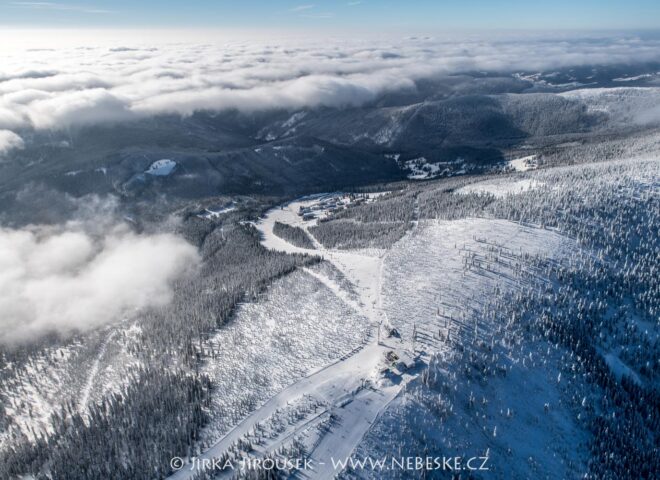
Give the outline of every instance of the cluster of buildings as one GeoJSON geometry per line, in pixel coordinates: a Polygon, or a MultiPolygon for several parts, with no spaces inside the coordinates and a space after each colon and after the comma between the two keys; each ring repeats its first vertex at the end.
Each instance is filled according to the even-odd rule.
{"type": "Polygon", "coordinates": [[[332,195],[320,197],[317,202],[306,206],[301,205],[297,214],[305,221],[311,220],[324,216],[328,216],[337,211],[346,208],[351,205],[356,205],[366,201],[366,197],[358,197],[354,194],[332,194],[332,195]]]}

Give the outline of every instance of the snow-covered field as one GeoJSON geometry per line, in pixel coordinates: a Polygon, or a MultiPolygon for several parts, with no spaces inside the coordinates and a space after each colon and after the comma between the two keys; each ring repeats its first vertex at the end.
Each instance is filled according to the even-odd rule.
{"type": "Polygon", "coordinates": [[[223,207],[213,208],[208,208],[204,209],[203,213],[197,215],[201,218],[210,219],[216,219],[222,216],[222,215],[236,210],[237,206],[233,203],[223,207]]]}
{"type": "MultiPolygon", "coordinates": [[[[219,417],[207,432],[206,445],[232,424],[239,423],[199,456],[204,459],[218,458],[231,452],[231,446],[239,442],[257,443],[259,447],[253,455],[264,455],[295,440],[314,444],[309,454],[315,463],[313,478],[331,478],[337,473],[327,456],[348,457],[376,418],[412,376],[404,374],[393,382],[379,373],[385,364],[384,355],[388,350],[401,348],[400,340],[380,338],[377,329],[388,322],[382,311],[380,298],[383,258],[363,252],[329,251],[317,243],[315,251],[296,247],[272,233],[275,220],[306,229],[311,222],[304,222],[297,213],[301,205],[309,205],[319,200],[314,197],[271,210],[256,226],[263,236],[262,243],[270,249],[294,253],[316,253],[328,261],[316,267],[298,272],[275,284],[263,301],[242,306],[234,322],[219,331],[214,341],[219,350],[231,344],[215,363],[209,362],[206,369],[221,386],[215,402],[219,417]],[[300,402],[303,398],[312,399],[316,406],[313,416],[304,408],[281,433],[263,432],[255,438],[254,431],[269,423],[293,402],[300,402]],[[331,417],[333,427],[320,432],[317,428],[322,416],[331,417]]],[[[190,478],[197,470],[186,465],[171,478],[190,478]]]]}
{"type": "Polygon", "coordinates": [[[371,329],[369,321],[314,276],[319,275],[336,288],[333,280],[328,278],[320,271],[298,271],[276,282],[260,301],[241,305],[232,322],[218,331],[210,340],[208,348],[212,349],[212,357],[203,369],[212,379],[216,387],[213,399],[213,425],[207,433],[207,438],[214,439],[286,386],[339,358],[362,344],[371,329]]]}
{"type": "Polygon", "coordinates": [[[413,323],[417,326],[420,348],[436,350],[439,344],[438,333],[445,335],[450,329],[455,336],[460,331],[472,333],[475,329],[489,328],[478,317],[494,290],[517,289],[524,287],[514,275],[514,270],[522,267],[515,256],[524,253],[552,258],[565,258],[575,249],[574,242],[551,231],[521,225],[504,220],[484,219],[465,219],[453,221],[433,221],[421,226],[412,234],[403,239],[389,254],[385,263],[383,289],[384,307],[391,324],[401,332],[404,338],[411,338],[413,323]]]}
{"type": "Polygon", "coordinates": [[[537,155],[530,155],[524,157],[513,159],[508,162],[508,166],[515,171],[522,172],[530,170],[537,168],[536,161],[537,155]]]}
{"type": "MultiPolygon", "coordinates": [[[[559,376],[557,367],[562,361],[562,353],[548,348],[546,343],[522,346],[510,357],[497,349],[488,355],[498,356],[501,367],[506,373],[483,378],[465,376],[458,366],[464,367],[464,363],[449,354],[433,364],[427,379],[417,379],[395,399],[366,435],[353,454],[353,459],[405,457],[460,458],[463,469],[472,457],[472,465],[486,470],[470,472],[478,478],[497,479],[574,479],[583,478],[589,456],[587,431],[576,422],[577,413],[565,403],[566,393],[575,388],[559,376]]],[[[340,478],[416,478],[414,469],[382,471],[364,468],[341,474],[340,478]]],[[[459,472],[448,469],[443,473],[448,476],[459,472]]]]}
{"type": "MultiPolygon", "coordinates": [[[[486,381],[475,379],[464,385],[459,377],[463,363],[459,359],[463,346],[483,341],[489,343],[497,327],[484,312],[492,308],[491,301],[507,291],[514,292],[527,288],[520,278],[540,284],[546,281],[520,259],[526,254],[556,261],[567,258],[576,250],[575,242],[552,231],[525,226],[504,220],[466,219],[454,221],[432,221],[420,227],[400,242],[387,257],[383,285],[384,309],[410,349],[415,331],[415,347],[432,364],[426,379],[416,379],[401,393],[369,432],[353,455],[354,459],[400,456],[418,456],[423,452],[432,457],[488,457],[488,472],[474,472],[492,478],[573,478],[573,472],[583,471],[588,452],[585,446],[586,432],[573,422],[573,412],[562,404],[561,396],[564,385],[557,381],[560,351],[550,351],[547,344],[540,342],[516,346],[513,352],[498,345],[488,346],[488,356],[500,356],[506,376],[497,376],[486,381]],[[516,463],[511,461],[511,452],[527,461],[516,463]],[[568,449],[567,438],[579,443],[568,449]],[[547,412],[545,404],[553,406],[547,412]]],[[[347,478],[408,478],[412,472],[404,470],[384,472],[370,468],[344,473],[347,478]]]]}
{"type": "Polygon", "coordinates": [[[162,159],[152,163],[145,173],[156,176],[167,176],[171,174],[177,165],[175,161],[168,159],[162,159]]]}
{"type": "Polygon", "coordinates": [[[468,193],[491,194],[499,198],[509,195],[515,195],[544,185],[543,183],[533,179],[524,179],[513,181],[507,178],[505,179],[497,179],[479,182],[465,186],[457,190],[456,193],[468,193]]]}
{"type": "MultiPolygon", "coordinates": [[[[497,315],[506,306],[498,302],[554,285],[540,265],[563,265],[589,253],[577,241],[550,229],[494,218],[464,218],[457,220],[415,220],[409,232],[388,250],[328,250],[313,239],[313,249],[298,248],[272,233],[276,220],[306,230],[318,220],[303,221],[299,211],[320,201],[314,196],[275,208],[256,224],[265,247],[282,252],[317,254],[326,261],[279,280],[259,301],[241,306],[233,323],[220,330],[210,343],[214,353],[205,368],[218,386],[212,408],[215,418],[206,432],[201,459],[229,458],[233,461],[276,455],[305,454],[313,467],[297,474],[310,478],[409,478],[419,472],[336,467],[332,459],[431,455],[487,458],[488,478],[577,478],[587,471],[590,437],[582,418],[588,401],[574,398],[577,392],[591,391],[579,374],[562,375],[573,354],[557,344],[526,334],[514,325],[515,319],[497,315]]],[[[541,192],[549,185],[548,195],[555,195],[564,170],[557,168],[555,173],[534,172],[473,183],[455,193],[489,193],[506,201],[510,195],[541,192]]],[[[639,188],[657,188],[657,178],[643,171],[636,177],[639,188]]],[[[626,374],[626,366],[610,354],[605,361],[617,375],[626,374]]],[[[196,471],[187,465],[172,478],[190,478],[196,471]]]]}
{"type": "MultiPolygon", "coordinates": [[[[410,230],[388,250],[327,249],[312,236],[309,248],[296,247],[273,232],[276,221],[307,231],[343,199],[352,203],[358,196],[331,194],[308,197],[272,209],[254,225],[261,235],[261,244],[270,250],[317,255],[325,261],[299,269],[275,281],[264,293],[238,306],[230,321],[199,342],[200,372],[209,376],[213,385],[210,403],[205,405],[211,419],[188,453],[197,460],[194,469],[189,462],[171,478],[192,478],[201,469],[200,459],[228,458],[235,462],[272,456],[307,456],[312,467],[295,475],[308,478],[415,478],[418,472],[402,468],[385,472],[370,468],[345,468],[333,464],[335,460],[427,455],[488,458],[489,473],[484,478],[575,478],[588,470],[590,438],[576,403],[589,404],[574,393],[587,391],[580,372],[562,376],[570,351],[518,327],[515,310],[504,304],[557,283],[539,265],[565,265],[593,257],[590,249],[556,230],[495,218],[498,211],[481,210],[483,216],[446,220],[422,220],[423,199],[401,204],[413,210],[410,230]],[[302,217],[307,210],[316,212],[313,219],[302,217]]],[[[74,342],[64,348],[46,350],[22,366],[3,366],[4,391],[20,393],[3,397],[4,410],[27,436],[46,429],[53,405],[67,399],[84,418],[88,405],[121,386],[132,366],[138,365],[140,329],[126,322],[91,335],[85,345],[74,342]]],[[[531,197],[544,197],[536,203],[556,214],[548,198],[595,187],[642,200],[658,188],[657,171],[646,161],[624,182],[616,172],[617,163],[587,165],[583,170],[566,167],[489,178],[443,194],[467,203],[475,198],[460,194],[487,193],[493,205],[519,204],[531,197]],[[608,175],[585,176],[585,172],[602,168],[608,175]],[[590,183],[575,182],[574,178],[590,178],[590,183]]],[[[646,382],[641,371],[620,348],[603,347],[601,355],[616,377],[628,376],[639,384],[646,382]]],[[[237,207],[227,203],[207,209],[208,215],[219,215],[237,207]]],[[[373,201],[378,194],[360,198],[362,203],[373,201]]]]}

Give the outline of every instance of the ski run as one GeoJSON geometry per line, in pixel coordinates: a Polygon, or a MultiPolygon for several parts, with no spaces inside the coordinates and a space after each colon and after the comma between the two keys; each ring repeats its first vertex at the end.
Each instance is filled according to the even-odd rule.
{"type": "MultiPolygon", "coordinates": [[[[416,222],[406,235],[389,250],[352,251],[326,249],[310,234],[315,249],[306,249],[293,245],[273,232],[276,221],[308,231],[318,220],[304,221],[298,212],[316,202],[316,198],[306,198],[271,210],[256,226],[262,236],[262,244],[269,249],[291,253],[318,254],[343,276],[343,282],[329,274],[327,269],[304,268],[299,281],[318,281],[363,321],[366,334],[362,342],[326,365],[312,369],[263,402],[199,456],[186,461],[170,478],[176,480],[192,478],[221,459],[241,457],[243,442],[260,437],[250,455],[265,457],[299,442],[305,445],[311,467],[300,473],[306,478],[331,479],[341,471],[341,461],[351,456],[376,420],[399,394],[406,384],[418,376],[431,354],[448,347],[440,340],[455,335],[462,322],[483,329],[470,316],[479,309],[474,304],[495,288],[516,288],[513,281],[507,283],[509,265],[499,264],[486,276],[476,272],[465,275],[463,265],[466,256],[480,256],[495,245],[503,246],[514,251],[556,257],[569,255],[573,244],[569,240],[553,232],[502,220],[474,219],[416,222]],[[284,429],[278,419],[283,416],[287,419],[284,429]]],[[[487,192],[491,185],[483,185],[487,192]]]]}

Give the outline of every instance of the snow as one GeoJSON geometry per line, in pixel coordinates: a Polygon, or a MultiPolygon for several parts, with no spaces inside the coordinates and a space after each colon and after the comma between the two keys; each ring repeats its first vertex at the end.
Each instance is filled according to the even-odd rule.
{"type": "Polygon", "coordinates": [[[236,210],[236,205],[232,203],[226,206],[219,208],[208,208],[204,209],[204,212],[198,215],[199,218],[214,219],[218,218],[222,215],[236,210]]]}
{"type": "Polygon", "coordinates": [[[531,156],[520,157],[522,158],[513,159],[508,162],[509,167],[516,171],[522,172],[537,168],[535,162],[537,155],[529,155],[531,156]]]}
{"type": "Polygon", "coordinates": [[[460,157],[453,161],[447,162],[430,162],[424,157],[421,157],[403,162],[402,168],[409,171],[407,178],[413,180],[424,180],[436,178],[441,175],[458,174],[465,173],[465,170],[456,171],[451,169],[450,167],[459,165],[464,163],[464,160],[460,157]]]}
{"type": "Polygon", "coordinates": [[[390,120],[388,124],[382,128],[372,135],[371,139],[377,144],[382,145],[386,145],[391,143],[401,132],[403,126],[395,115],[390,120]]]}
{"type": "MultiPolygon", "coordinates": [[[[406,393],[399,394],[372,427],[354,453],[353,458],[373,458],[429,455],[468,458],[476,456],[488,458],[487,467],[490,471],[474,472],[476,478],[494,478],[524,480],[532,478],[581,478],[580,474],[586,471],[586,460],[589,456],[587,431],[576,422],[575,413],[562,402],[563,384],[556,382],[557,370],[548,366],[560,363],[561,357],[552,351],[547,364],[527,362],[527,364],[509,362],[506,376],[494,376],[485,381],[448,380],[447,384],[426,392],[417,382],[411,383],[406,393]],[[470,406],[470,398],[474,398],[474,406],[470,406]]],[[[382,472],[366,468],[339,478],[408,478],[406,471],[382,472]]],[[[449,358],[442,366],[449,378],[454,378],[454,369],[449,358]]],[[[540,345],[530,348],[530,354],[549,356],[540,345]]]]}
{"type": "Polygon", "coordinates": [[[362,345],[370,330],[369,321],[357,312],[355,303],[347,293],[340,297],[334,294],[342,289],[321,271],[308,269],[298,271],[275,283],[261,301],[241,305],[232,322],[219,330],[210,340],[209,347],[215,350],[215,357],[206,364],[204,370],[213,379],[215,386],[212,411],[215,425],[206,433],[207,438],[225,432],[232,426],[231,419],[241,414],[245,415],[292,383],[329,364],[362,345]]]}
{"type": "MultiPolygon", "coordinates": [[[[538,255],[555,260],[570,258],[577,248],[574,241],[551,231],[522,225],[505,220],[469,219],[426,222],[400,241],[385,259],[383,285],[384,311],[409,348],[414,328],[417,333],[416,349],[421,350],[423,360],[436,353],[441,360],[434,368],[447,383],[430,389],[416,379],[400,392],[368,432],[354,453],[353,458],[418,455],[428,450],[430,455],[467,456],[489,455],[489,465],[495,478],[532,478],[542,471],[552,478],[563,478],[580,470],[589,454],[586,448],[587,433],[574,420],[574,413],[560,401],[564,386],[557,381],[562,350],[551,351],[544,342],[527,342],[515,347],[515,355],[496,344],[490,353],[501,352],[507,375],[471,381],[455,377],[463,371],[453,361],[457,346],[473,344],[472,340],[496,329],[483,314],[489,300],[496,297],[495,290],[515,292],[526,287],[521,278],[541,284],[548,281],[535,275],[534,270],[516,261],[520,254],[538,255]],[[530,275],[522,277],[515,275],[518,268],[526,269],[530,275]],[[511,463],[511,450],[516,457],[530,461],[511,463]],[[469,397],[476,398],[477,407],[470,407],[469,397]],[[566,437],[573,439],[569,448],[565,441],[566,437]],[[466,261],[475,265],[466,269],[466,261]],[[445,341],[448,332],[452,341],[445,341]]],[[[393,475],[367,469],[351,472],[357,478],[391,478],[393,475]]]]}
{"type": "Polygon", "coordinates": [[[509,195],[515,195],[546,185],[542,182],[534,179],[523,179],[514,181],[509,178],[505,178],[474,183],[456,190],[456,194],[467,194],[471,193],[484,194],[491,194],[499,198],[509,195]]]}
{"type": "Polygon", "coordinates": [[[642,74],[640,75],[627,77],[623,77],[615,78],[612,80],[615,82],[628,82],[640,80],[650,78],[654,76],[651,74],[642,74]]]}
{"type": "Polygon", "coordinates": [[[294,113],[291,117],[282,123],[282,127],[286,129],[288,129],[292,128],[295,124],[299,122],[306,116],[308,112],[306,111],[302,111],[300,112],[294,113]]]}
{"type": "Polygon", "coordinates": [[[575,99],[585,103],[589,112],[607,114],[611,122],[618,125],[657,123],[659,118],[658,113],[660,106],[660,87],[617,87],[615,88],[604,88],[582,89],[561,93],[565,98],[575,99]]]}
{"type": "MultiPolygon", "coordinates": [[[[290,253],[310,253],[310,250],[294,246],[272,233],[275,222],[284,223],[301,228],[309,234],[308,228],[317,224],[319,218],[331,216],[333,212],[329,205],[335,203],[337,209],[347,208],[356,200],[345,194],[339,193],[324,193],[301,198],[293,202],[271,210],[265,217],[256,224],[257,229],[261,232],[263,238],[262,242],[265,247],[273,250],[290,253]],[[313,216],[312,220],[304,220],[300,214],[301,208],[313,216]],[[339,200],[344,205],[338,205],[339,200]]],[[[390,191],[369,193],[364,200],[369,203],[390,191]]],[[[315,245],[316,250],[322,251],[323,247],[318,243],[314,237],[310,234],[311,239],[315,245]]]]}
{"type": "Polygon", "coordinates": [[[155,176],[167,176],[171,174],[177,165],[175,161],[168,159],[155,160],[145,172],[146,173],[155,176]]]}
{"type": "Polygon", "coordinates": [[[76,341],[62,347],[48,347],[36,354],[25,364],[4,364],[2,373],[7,385],[7,394],[1,399],[10,422],[8,428],[0,433],[0,441],[19,430],[30,438],[39,433],[50,431],[51,425],[50,417],[62,403],[68,401],[78,408],[80,414],[84,416],[90,403],[97,400],[109,392],[118,391],[127,380],[127,372],[138,364],[138,360],[128,352],[134,349],[138,341],[135,327],[118,325],[92,334],[83,342],[76,341]]]}
{"type": "Polygon", "coordinates": [[[108,345],[112,340],[116,332],[113,331],[104,339],[99,349],[98,354],[91,367],[87,376],[87,380],[81,392],[78,404],[79,411],[82,415],[86,411],[92,389],[95,381],[102,361],[107,349],[108,345]]]}
{"type": "MultiPolygon", "coordinates": [[[[396,383],[381,376],[385,352],[400,347],[400,339],[383,339],[379,344],[375,329],[388,322],[382,309],[381,286],[383,258],[354,252],[326,250],[316,242],[314,253],[321,255],[331,266],[320,266],[292,274],[279,282],[269,291],[267,301],[242,305],[235,322],[219,331],[215,343],[218,347],[231,345],[231,351],[223,355],[223,361],[207,367],[207,371],[221,386],[214,412],[235,412],[238,391],[238,403],[244,407],[240,414],[248,415],[202,454],[201,459],[218,457],[234,443],[274,416],[282,409],[306,396],[316,399],[332,417],[334,427],[324,432],[310,453],[320,468],[314,478],[328,478],[337,473],[322,464],[330,451],[334,455],[350,454],[376,418],[412,376],[404,373],[396,383]],[[343,282],[337,282],[337,275],[346,277],[343,282]],[[236,380],[248,375],[244,381],[236,380]]],[[[321,201],[328,195],[310,197],[270,211],[256,226],[262,234],[262,244],[270,249],[294,253],[310,253],[310,250],[293,246],[271,232],[275,221],[307,228],[307,224],[297,214],[299,207],[321,201]]],[[[318,424],[303,416],[295,430],[298,435],[312,435],[318,424]]],[[[187,466],[170,477],[176,479],[189,478],[197,471],[187,466]]],[[[285,442],[281,436],[270,442],[271,449],[285,442]]]]}
{"type": "MultiPolygon", "coordinates": [[[[218,359],[204,367],[219,387],[214,400],[214,427],[207,429],[205,444],[217,440],[199,456],[208,460],[225,454],[239,440],[259,445],[249,456],[263,456],[296,440],[304,442],[315,469],[305,474],[317,478],[332,478],[339,472],[330,460],[348,457],[366,440],[378,434],[372,429],[392,416],[390,410],[405,405],[405,385],[414,385],[422,368],[393,370],[384,356],[391,351],[412,363],[428,361],[432,352],[445,352],[449,346],[436,333],[452,331],[455,339],[486,328],[475,316],[496,287],[513,290],[521,287],[513,270],[519,268],[506,252],[525,253],[563,259],[576,248],[572,241],[556,233],[502,220],[476,219],[416,222],[414,228],[388,251],[341,251],[326,249],[316,242],[313,250],[296,247],[272,233],[275,220],[305,229],[316,221],[304,221],[297,213],[301,207],[320,203],[327,195],[304,198],[268,212],[256,225],[267,248],[292,253],[313,253],[323,257],[326,263],[300,270],[278,281],[259,302],[242,305],[233,323],[219,330],[212,342],[218,359]],[[501,260],[486,268],[465,269],[465,261],[483,262],[494,249],[499,249],[501,260]],[[389,326],[397,327],[402,337],[386,337],[389,326]],[[413,328],[418,333],[416,342],[411,341],[413,328]],[[288,420],[281,426],[284,411],[288,420]]],[[[540,443],[573,431],[563,412],[551,424],[555,430],[549,435],[538,437],[540,443]]],[[[188,465],[171,476],[175,479],[190,478],[197,470],[188,465]]],[[[511,429],[501,428],[503,442],[511,441],[511,429]]],[[[520,428],[531,426],[528,417],[522,416],[520,428]]],[[[538,391],[537,399],[558,397],[538,391]]],[[[538,373],[537,388],[547,383],[538,373]]],[[[543,369],[544,375],[556,376],[556,372],[543,369]]],[[[523,371],[515,378],[526,379],[523,371]]]]}
{"type": "Polygon", "coordinates": [[[423,156],[416,159],[410,160],[404,162],[404,167],[410,171],[406,178],[416,180],[434,178],[440,170],[440,167],[436,164],[429,163],[423,156]]]}
{"type": "Polygon", "coordinates": [[[428,351],[435,351],[443,344],[438,341],[438,332],[466,328],[471,332],[474,328],[474,320],[470,316],[478,314],[496,286],[501,290],[521,288],[520,280],[513,276],[514,261],[489,263],[489,270],[475,269],[464,272],[465,258],[473,258],[485,265],[490,247],[500,246],[511,252],[556,257],[566,257],[575,249],[574,242],[552,231],[524,226],[505,220],[483,219],[466,219],[453,221],[436,221],[423,224],[413,233],[404,238],[388,256],[385,264],[383,286],[384,307],[393,327],[397,328],[404,338],[411,338],[413,325],[410,320],[415,318],[417,330],[424,333],[422,342],[428,351]]]}

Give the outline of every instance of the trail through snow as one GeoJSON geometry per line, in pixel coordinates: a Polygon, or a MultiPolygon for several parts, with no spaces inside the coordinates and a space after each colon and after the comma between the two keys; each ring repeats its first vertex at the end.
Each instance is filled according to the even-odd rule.
{"type": "Polygon", "coordinates": [[[113,331],[104,339],[99,349],[99,351],[90,369],[85,385],[82,389],[78,405],[78,409],[80,414],[84,416],[92,389],[96,380],[100,365],[109,344],[115,335],[116,331],[113,331]]]}

